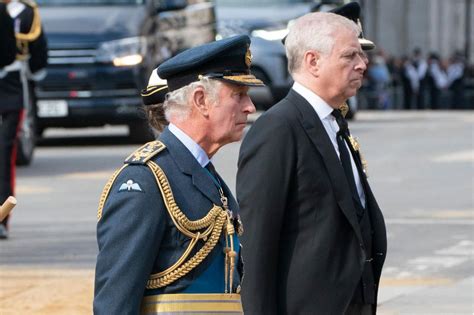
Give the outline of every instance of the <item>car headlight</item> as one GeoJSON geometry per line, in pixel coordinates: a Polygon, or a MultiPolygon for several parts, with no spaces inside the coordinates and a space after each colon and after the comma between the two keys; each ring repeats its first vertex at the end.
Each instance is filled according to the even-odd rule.
{"type": "Polygon", "coordinates": [[[264,39],[273,41],[276,40],[282,40],[288,33],[288,28],[285,28],[281,29],[269,30],[261,29],[255,30],[251,32],[251,35],[255,37],[259,37],[264,39]]]}
{"type": "Polygon", "coordinates": [[[147,46],[147,42],[145,37],[131,37],[102,43],[99,47],[96,59],[99,62],[112,62],[115,66],[119,67],[126,66],[133,66],[141,63],[146,53],[147,46]]]}

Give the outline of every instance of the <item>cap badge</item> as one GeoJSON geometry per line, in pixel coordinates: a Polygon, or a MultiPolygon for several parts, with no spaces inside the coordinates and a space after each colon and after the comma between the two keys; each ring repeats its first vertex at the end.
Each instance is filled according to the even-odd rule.
{"type": "Polygon", "coordinates": [[[245,64],[250,68],[252,60],[252,55],[250,50],[248,46],[247,49],[247,51],[245,55],[245,64]]]}

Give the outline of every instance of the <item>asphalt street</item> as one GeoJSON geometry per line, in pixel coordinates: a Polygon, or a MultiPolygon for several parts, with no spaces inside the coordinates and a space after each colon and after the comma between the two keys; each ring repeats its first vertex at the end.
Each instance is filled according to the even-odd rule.
{"type": "MultiPolygon", "coordinates": [[[[383,273],[379,298],[380,314],[474,314],[474,115],[472,111],[445,112],[360,112],[354,121],[350,122],[350,129],[360,142],[362,152],[368,162],[369,181],[386,219],[389,245],[387,258],[383,273]]],[[[14,314],[16,302],[25,290],[33,290],[37,283],[1,285],[11,279],[32,277],[31,270],[40,270],[48,278],[52,273],[57,278],[76,276],[86,282],[87,294],[85,304],[90,304],[93,272],[97,250],[95,239],[96,212],[100,193],[109,176],[139,144],[130,143],[125,136],[126,130],[120,126],[101,129],[73,131],[46,130],[46,138],[37,149],[32,166],[17,169],[17,192],[18,206],[14,209],[11,222],[11,235],[9,240],[0,242],[0,314],[14,314]]],[[[215,165],[230,187],[235,187],[235,178],[240,142],[222,148],[213,160],[215,165]]],[[[89,314],[91,309],[87,305],[76,308],[74,314],[89,314]]],[[[51,294],[76,295],[76,291],[57,292],[50,282],[51,294]]],[[[42,309],[30,307],[28,313],[42,314],[42,309]]],[[[42,297],[48,298],[48,291],[42,297]]]]}

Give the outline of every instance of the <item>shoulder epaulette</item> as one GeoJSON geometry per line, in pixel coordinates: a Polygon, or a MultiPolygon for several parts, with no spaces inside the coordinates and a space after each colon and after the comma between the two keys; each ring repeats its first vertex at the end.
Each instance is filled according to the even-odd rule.
{"type": "Polygon", "coordinates": [[[20,2],[24,3],[24,4],[29,6],[33,8],[36,8],[37,6],[36,2],[32,0],[20,0],[20,2]]]}
{"type": "Polygon", "coordinates": [[[125,161],[126,164],[144,164],[160,152],[164,150],[166,147],[163,143],[157,140],[156,141],[152,141],[147,143],[138,149],[129,156],[125,161]]]}
{"type": "MultiPolygon", "coordinates": [[[[18,32],[14,35],[16,35],[17,40],[21,41],[30,42],[34,41],[40,36],[42,32],[41,21],[37,4],[32,0],[20,0],[20,3],[30,7],[33,11],[33,19],[31,23],[31,26],[29,31],[25,33],[18,32]]],[[[20,55],[27,55],[28,51],[27,50],[20,53],[20,55]]]]}

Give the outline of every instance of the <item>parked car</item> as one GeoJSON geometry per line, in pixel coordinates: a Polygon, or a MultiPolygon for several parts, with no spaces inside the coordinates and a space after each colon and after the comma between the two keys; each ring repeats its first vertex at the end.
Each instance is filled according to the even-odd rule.
{"type": "Polygon", "coordinates": [[[130,136],[136,139],[144,139],[150,135],[147,124],[143,123],[144,116],[140,108],[141,103],[140,90],[146,86],[150,72],[165,60],[185,49],[214,40],[216,35],[214,4],[209,0],[156,0],[38,0],[40,11],[49,48],[48,76],[36,86],[36,93],[38,100],[36,106],[36,130],[39,135],[48,127],[77,127],[100,126],[108,124],[125,124],[129,126],[130,136]]]}
{"type": "MultiPolygon", "coordinates": [[[[304,0],[216,0],[216,13],[218,25],[218,36],[222,38],[238,34],[247,34],[251,36],[252,70],[258,78],[266,83],[266,87],[250,89],[250,94],[258,110],[265,110],[283,98],[292,86],[293,81],[287,70],[287,61],[284,46],[281,41],[288,34],[288,25],[295,19],[309,12],[322,11],[328,11],[348,1],[323,1],[319,2],[304,0]]],[[[357,108],[356,97],[349,99],[350,112],[347,117],[351,119],[357,108]]]]}

